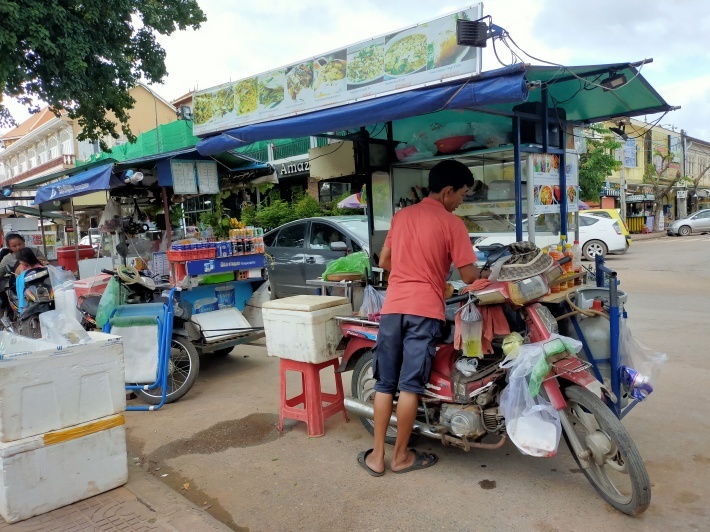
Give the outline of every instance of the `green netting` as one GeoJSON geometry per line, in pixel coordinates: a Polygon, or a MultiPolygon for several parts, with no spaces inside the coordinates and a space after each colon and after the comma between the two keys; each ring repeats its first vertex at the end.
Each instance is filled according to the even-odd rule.
{"type": "Polygon", "coordinates": [[[90,162],[106,159],[113,159],[119,161],[130,160],[195,146],[200,139],[192,134],[192,121],[178,120],[169,124],[162,125],[157,128],[146,132],[138,136],[135,143],[128,143],[113,147],[111,153],[103,152],[92,157],[90,162]]]}

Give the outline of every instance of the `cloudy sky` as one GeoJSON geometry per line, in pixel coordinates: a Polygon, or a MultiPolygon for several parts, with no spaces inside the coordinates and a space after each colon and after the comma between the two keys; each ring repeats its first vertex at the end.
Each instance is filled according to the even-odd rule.
{"type": "MultiPolygon", "coordinates": [[[[643,67],[642,73],[669,104],[682,106],[681,110],[666,115],[661,124],[683,129],[691,136],[710,141],[710,48],[707,44],[710,25],[709,0],[596,0],[592,3],[569,0],[489,0],[484,3],[484,15],[492,15],[494,23],[505,28],[522,48],[534,56],[552,62],[574,65],[632,61],[653,57],[654,62],[643,67]]],[[[359,0],[355,2],[315,0],[198,0],[208,19],[199,30],[182,32],[160,39],[167,52],[168,76],[163,85],[153,87],[165,98],[173,99],[195,88],[202,89],[259,73],[372,37],[432,19],[477,3],[463,0],[359,0]]],[[[491,70],[499,66],[490,46],[484,51],[483,70],[491,70]]]]}

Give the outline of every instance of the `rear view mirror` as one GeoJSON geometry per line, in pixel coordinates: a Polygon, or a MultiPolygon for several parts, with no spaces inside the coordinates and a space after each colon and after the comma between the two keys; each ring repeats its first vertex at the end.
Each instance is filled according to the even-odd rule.
{"type": "Polygon", "coordinates": [[[347,251],[347,247],[346,243],[341,241],[336,241],[338,242],[334,242],[330,243],[330,249],[331,251],[340,252],[345,252],[347,251]]]}

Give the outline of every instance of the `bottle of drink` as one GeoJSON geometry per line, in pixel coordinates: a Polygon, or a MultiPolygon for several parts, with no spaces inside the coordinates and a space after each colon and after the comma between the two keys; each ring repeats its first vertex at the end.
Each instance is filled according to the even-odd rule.
{"type": "MultiPolygon", "coordinates": [[[[579,240],[575,240],[572,247],[573,261],[573,270],[575,274],[582,274],[582,267],[581,263],[582,255],[581,248],[579,244],[579,240]]],[[[578,286],[582,284],[582,277],[577,277],[573,283],[578,286]]]]}
{"type": "MultiPolygon", "coordinates": [[[[549,249],[546,247],[541,249],[543,254],[548,255],[549,253],[549,249]]],[[[548,294],[550,294],[552,290],[551,286],[548,290],[548,294]]]]}
{"type": "MultiPolygon", "coordinates": [[[[569,262],[563,265],[563,269],[565,272],[565,276],[573,277],[574,273],[574,258],[572,250],[573,245],[568,242],[565,246],[564,256],[570,258],[569,262]]],[[[574,280],[570,278],[567,282],[567,289],[574,287],[574,280]]]]}
{"type": "MultiPolygon", "coordinates": [[[[556,262],[560,260],[563,256],[561,252],[562,251],[558,251],[559,246],[552,248],[549,252],[550,257],[556,262]]],[[[554,283],[550,288],[550,293],[559,293],[562,289],[560,283],[554,283]]]]}
{"type": "Polygon", "coordinates": [[[562,246],[563,251],[564,251],[566,243],[566,235],[561,234],[560,236],[560,240],[559,245],[562,246]]]}
{"type": "MultiPolygon", "coordinates": [[[[563,245],[558,245],[553,258],[556,262],[560,260],[564,257],[563,245]]],[[[566,264],[562,266],[564,273],[562,278],[563,280],[559,284],[559,291],[563,291],[567,290],[568,286],[566,280],[564,280],[567,273],[565,269],[566,264]]]]}

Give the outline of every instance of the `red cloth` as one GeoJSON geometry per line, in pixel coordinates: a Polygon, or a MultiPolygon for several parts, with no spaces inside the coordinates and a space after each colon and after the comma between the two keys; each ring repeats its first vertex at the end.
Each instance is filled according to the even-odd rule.
{"type": "Polygon", "coordinates": [[[384,246],[391,250],[392,270],[389,277],[387,291],[381,314],[408,314],[445,321],[444,296],[447,275],[452,262],[459,268],[475,263],[476,259],[466,227],[461,219],[447,210],[441,202],[427,197],[418,204],[404,208],[394,216],[384,246]]]}
{"type": "MultiPolygon", "coordinates": [[[[482,349],[484,354],[493,354],[492,341],[495,335],[507,335],[511,332],[501,304],[492,306],[481,306],[477,307],[483,318],[482,349]]],[[[462,348],[461,325],[461,312],[457,312],[455,320],[454,346],[457,350],[462,348]]],[[[461,294],[482,290],[493,283],[487,279],[479,279],[462,290],[461,294]]]]}

